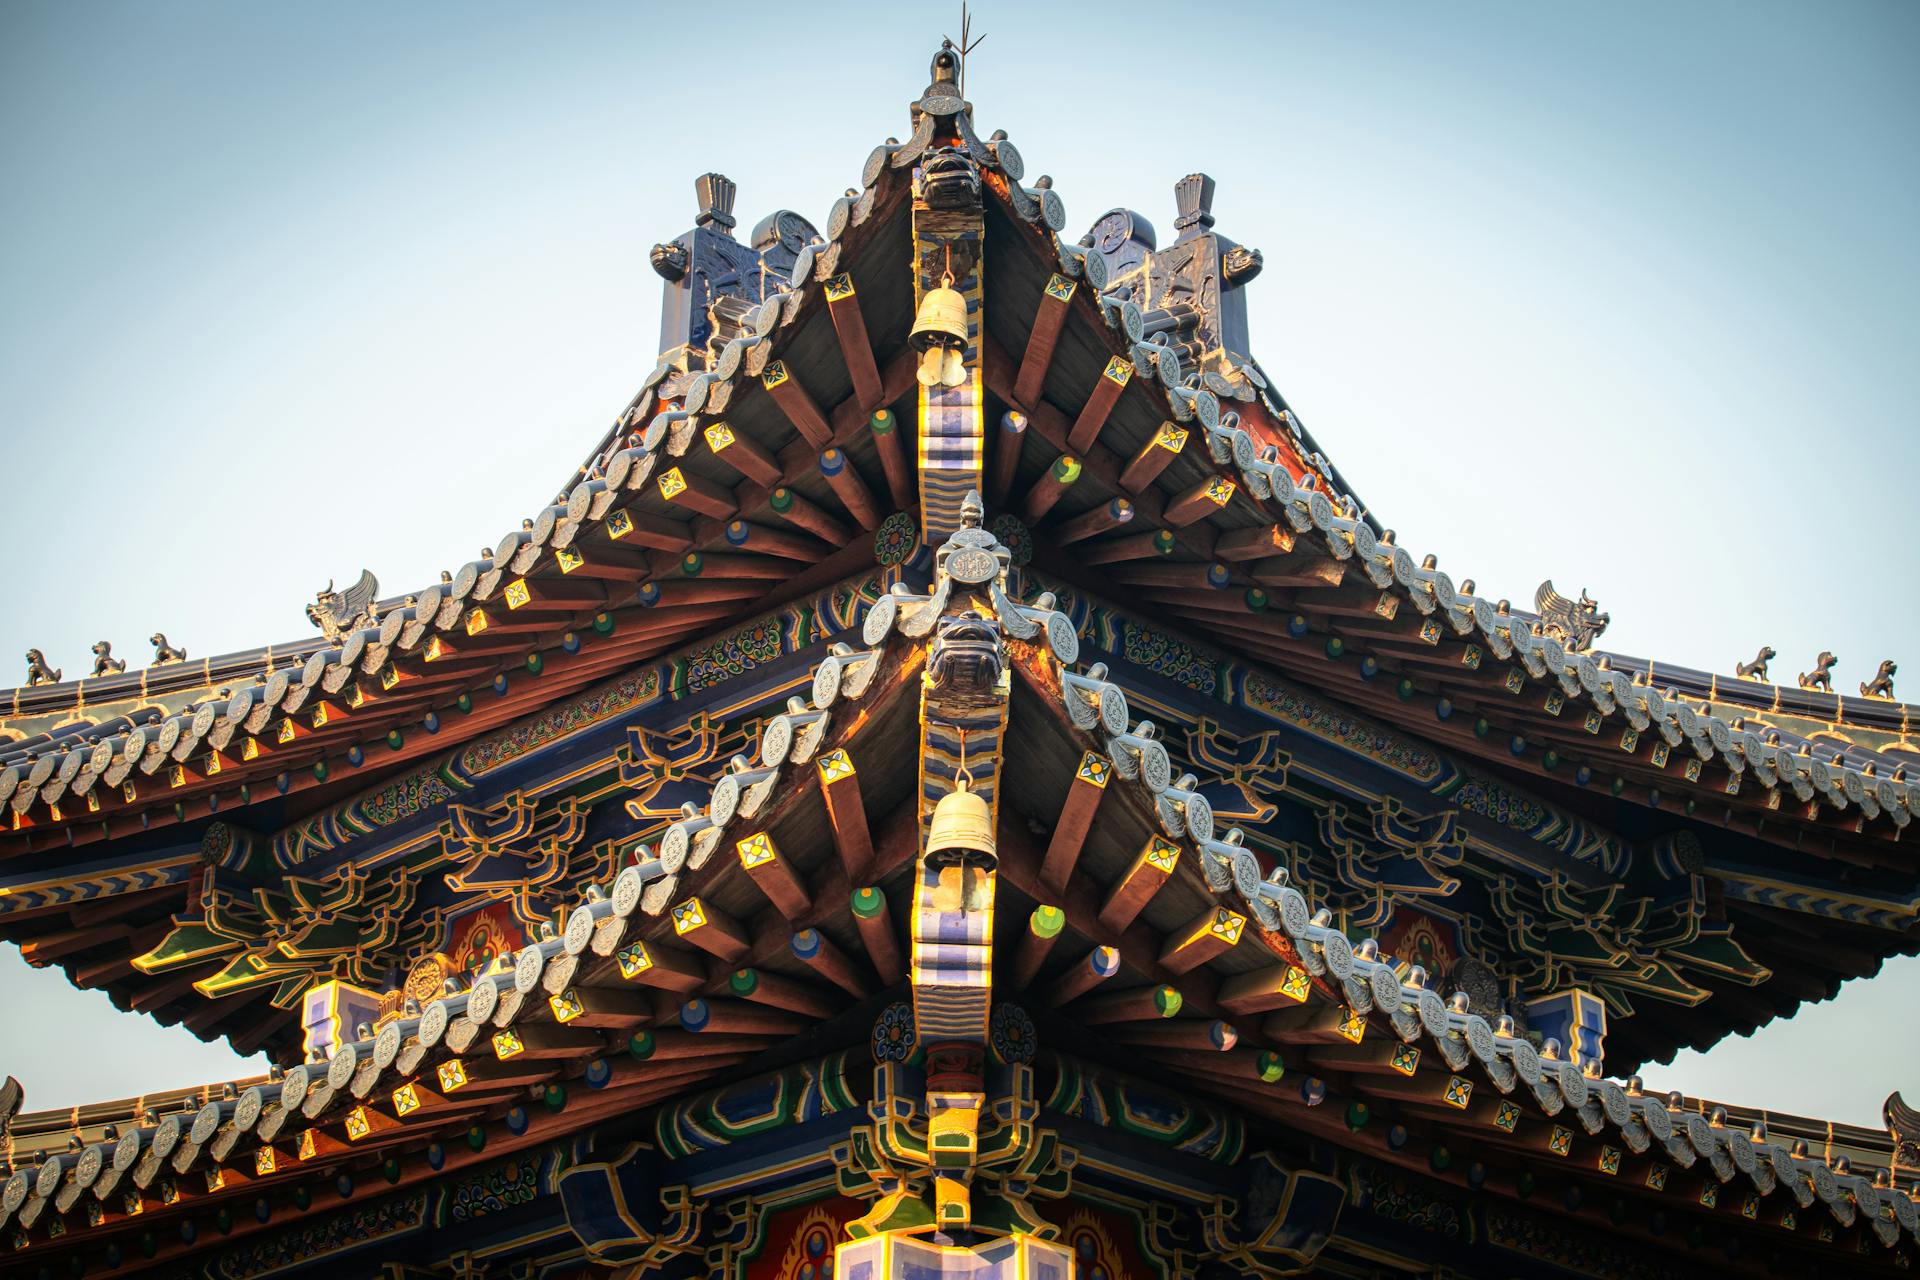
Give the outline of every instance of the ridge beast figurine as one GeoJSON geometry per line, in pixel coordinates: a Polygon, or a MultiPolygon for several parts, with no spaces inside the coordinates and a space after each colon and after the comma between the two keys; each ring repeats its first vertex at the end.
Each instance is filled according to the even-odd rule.
{"type": "Polygon", "coordinates": [[[1886,659],[1881,662],[1875,675],[1871,681],[1862,683],[1859,687],[1862,695],[1871,698],[1893,699],[1893,689],[1893,678],[1897,672],[1897,665],[1893,659],[1886,659]]]}
{"type": "Polygon", "coordinates": [[[1829,651],[1822,651],[1818,656],[1814,670],[1810,673],[1801,673],[1798,677],[1799,688],[1807,689],[1818,689],[1832,693],[1831,671],[1837,662],[1837,656],[1829,651]]]}
{"type": "Polygon", "coordinates": [[[1550,579],[1541,584],[1536,593],[1535,605],[1545,632],[1560,638],[1573,653],[1589,650],[1610,623],[1610,615],[1598,610],[1597,604],[1583,588],[1577,601],[1570,600],[1558,593],[1550,579]]]}
{"type": "Polygon", "coordinates": [[[1768,662],[1776,656],[1776,651],[1771,646],[1763,645],[1758,651],[1754,659],[1750,662],[1736,664],[1736,674],[1743,678],[1764,681],[1768,680],[1768,662]]]}
{"type": "Polygon", "coordinates": [[[321,631],[329,642],[338,642],[368,613],[378,593],[378,580],[371,572],[363,569],[359,579],[343,593],[335,591],[332,579],[305,610],[308,620],[321,631]]]}
{"type": "Polygon", "coordinates": [[[27,683],[29,687],[59,683],[62,678],[62,671],[49,667],[40,649],[32,648],[26,651],[25,658],[28,668],[28,678],[27,683]]]}
{"type": "Polygon", "coordinates": [[[112,657],[110,641],[101,640],[94,643],[91,650],[95,658],[91,675],[97,677],[121,673],[126,669],[126,661],[112,657]]]}

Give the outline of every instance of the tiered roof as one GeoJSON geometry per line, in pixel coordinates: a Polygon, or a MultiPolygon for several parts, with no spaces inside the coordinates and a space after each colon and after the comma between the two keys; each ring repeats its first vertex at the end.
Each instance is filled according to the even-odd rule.
{"type": "MultiPolygon", "coordinates": [[[[878,148],[821,229],[777,213],[738,244],[725,180],[703,179],[700,224],[653,256],[669,283],[665,356],[565,493],[445,580],[375,604],[372,583],[318,604],[323,640],[4,693],[0,934],[131,1007],[277,1057],[287,1076],[168,1100],[70,1120],[22,1118],[0,1228],[52,1219],[113,1234],[133,1214],[214,1212],[235,1233],[272,1221],[286,1189],[372,1174],[405,1183],[857,1039],[907,972],[899,936],[927,809],[968,748],[927,736],[913,707],[935,649],[922,581],[957,526],[917,498],[930,464],[916,447],[914,185],[939,151],[928,119],[956,120],[934,85],[918,104],[914,136],[878,148]],[[413,1007],[319,1063],[304,1063],[293,1003],[327,976],[379,987],[386,968],[435,950],[461,895],[492,891],[525,923],[567,922],[464,990],[408,990],[413,1007]],[[690,307],[676,290],[731,273],[734,291],[690,307]]],[[[984,190],[969,336],[992,435],[975,463],[1008,593],[981,604],[1012,637],[1012,699],[992,733],[1003,939],[995,987],[1116,1059],[1146,1062],[1257,1117],[1518,1202],[1551,1180],[1561,1211],[1635,1238],[1759,1223],[1792,1258],[1833,1242],[1885,1262],[1911,1254],[1915,1201],[1890,1185],[1892,1142],[1859,1130],[1847,1171],[1718,1110],[1587,1073],[1575,1044],[1536,1045],[1513,1023],[1515,994],[1579,990],[1612,1010],[1607,1061],[1625,1066],[1755,1027],[1914,946],[1920,881],[1898,843],[1920,800],[1907,704],[1678,668],[1592,649],[1603,616],[1544,587],[1532,612],[1483,596],[1407,549],[1358,502],[1249,354],[1233,294],[1258,275],[1259,256],[1214,234],[1209,180],[1183,179],[1174,242],[1122,209],[1070,243],[1060,198],[1002,135],[981,138],[961,136],[984,190]],[[1445,979],[1374,935],[1408,902],[1463,943],[1445,979]]]]}
{"type": "MultiPolygon", "coordinates": [[[[817,719],[763,736],[759,758],[740,762],[697,809],[669,828],[650,857],[578,899],[559,934],[530,945],[468,989],[426,1000],[373,1036],[275,1078],[24,1118],[13,1131],[18,1169],[1,1201],[9,1223],[26,1226],[79,1204],[102,1231],[136,1213],[217,1214],[236,1235],[261,1228],[292,1189],[373,1176],[400,1183],[463,1167],[740,1072],[774,1069],[868,1024],[905,972],[902,947],[879,943],[908,912],[920,801],[901,747],[927,650],[884,632],[876,648],[829,658],[812,672],[817,719]]],[[[1747,1114],[1583,1072],[1556,1041],[1541,1049],[1387,958],[1371,936],[1353,945],[1325,913],[1212,827],[1203,804],[1153,780],[1154,742],[1108,733],[1101,720],[1127,725],[1125,693],[1108,683],[1067,682],[1039,641],[1016,658],[1023,746],[1005,762],[1000,801],[1030,815],[1058,806],[1050,831],[1001,826],[1002,918],[1027,921],[998,973],[1002,993],[1071,1032],[1053,1043],[1100,1044],[1298,1133],[1364,1144],[1381,1160],[1524,1201],[1551,1193],[1563,1211],[1639,1240],[1761,1222],[1772,1244],[1891,1247],[1920,1226],[1914,1198],[1887,1185],[1894,1154],[1888,1135],[1844,1126],[1811,1143],[1747,1114]],[[1836,1138],[1848,1162],[1828,1164],[1836,1138]]]]}

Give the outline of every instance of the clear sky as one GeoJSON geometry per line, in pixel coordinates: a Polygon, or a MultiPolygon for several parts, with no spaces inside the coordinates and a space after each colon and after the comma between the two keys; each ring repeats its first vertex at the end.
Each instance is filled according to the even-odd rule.
{"type": "MultiPolygon", "coordinates": [[[[1052,174],[1075,234],[1112,205],[1135,207],[1170,235],[1173,181],[1195,169],[1217,178],[1220,230],[1265,252],[1249,301],[1255,352],[1360,496],[1411,547],[1487,593],[1528,600],[1541,579],[1592,592],[1614,618],[1608,647],[1723,671],[1769,642],[1785,679],[1831,648],[1847,690],[1888,656],[1911,663],[1900,691],[1920,698],[1920,605],[1907,559],[1915,545],[1920,264],[1920,7],[1905,3],[1473,4],[982,4],[967,88],[982,130],[1007,129],[1035,174],[1052,174]]],[[[310,634],[300,608],[321,585],[372,568],[390,592],[432,581],[549,501],[654,363],[660,286],[646,250],[691,225],[694,175],[715,168],[737,180],[742,226],[783,205],[820,222],[875,143],[902,134],[940,34],[957,29],[957,5],[686,5],[13,3],[0,8],[0,491],[10,543],[0,634],[9,685],[33,645],[73,676],[101,637],[139,664],[156,629],[197,656],[310,634]]],[[[1694,1093],[1869,1124],[1920,1053],[1913,961],[1787,1024],[1648,1074],[1694,1093]]],[[[9,947],[0,952],[0,1025],[60,1034],[1,1037],[0,1060],[41,1108],[229,1075],[232,1057],[28,970],[9,947]]]]}

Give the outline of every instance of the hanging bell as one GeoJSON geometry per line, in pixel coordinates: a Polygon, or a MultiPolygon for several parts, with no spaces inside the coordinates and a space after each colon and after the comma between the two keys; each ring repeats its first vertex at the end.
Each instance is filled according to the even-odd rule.
{"type": "Polygon", "coordinates": [[[923,354],[917,371],[918,382],[927,387],[960,385],[968,379],[964,363],[964,352],[968,338],[966,299],[948,281],[928,291],[922,299],[909,341],[911,346],[923,354]]]}
{"type": "Polygon", "coordinates": [[[978,865],[990,870],[997,866],[997,854],[990,809],[985,799],[969,790],[964,781],[937,803],[932,816],[927,845],[927,861],[933,866],[978,865]]]}

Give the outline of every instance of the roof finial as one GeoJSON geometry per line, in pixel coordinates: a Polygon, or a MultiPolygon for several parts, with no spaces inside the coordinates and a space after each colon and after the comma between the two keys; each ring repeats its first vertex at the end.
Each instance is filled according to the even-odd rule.
{"type": "Polygon", "coordinates": [[[955,49],[959,57],[957,92],[964,98],[965,92],[965,68],[967,55],[987,38],[984,34],[977,39],[972,39],[970,35],[970,13],[966,0],[963,0],[962,7],[961,37],[957,43],[950,37],[943,37],[946,47],[955,49]]]}
{"type": "Polygon", "coordinates": [[[1215,180],[1203,173],[1192,173],[1179,180],[1175,187],[1177,214],[1175,226],[1183,238],[1209,230],[1215,221],[1211,208],[1215,190],[1215,180]]]}
{"type": "Polygon", "coordinates": [[[724,232],[730,232],[736,221],[732,213],[737,189],[735,184],[724,175],[713,171],[698,177],[695,181],[699,210],[696,220],[696,225],[711,226],[724,232]]]}

